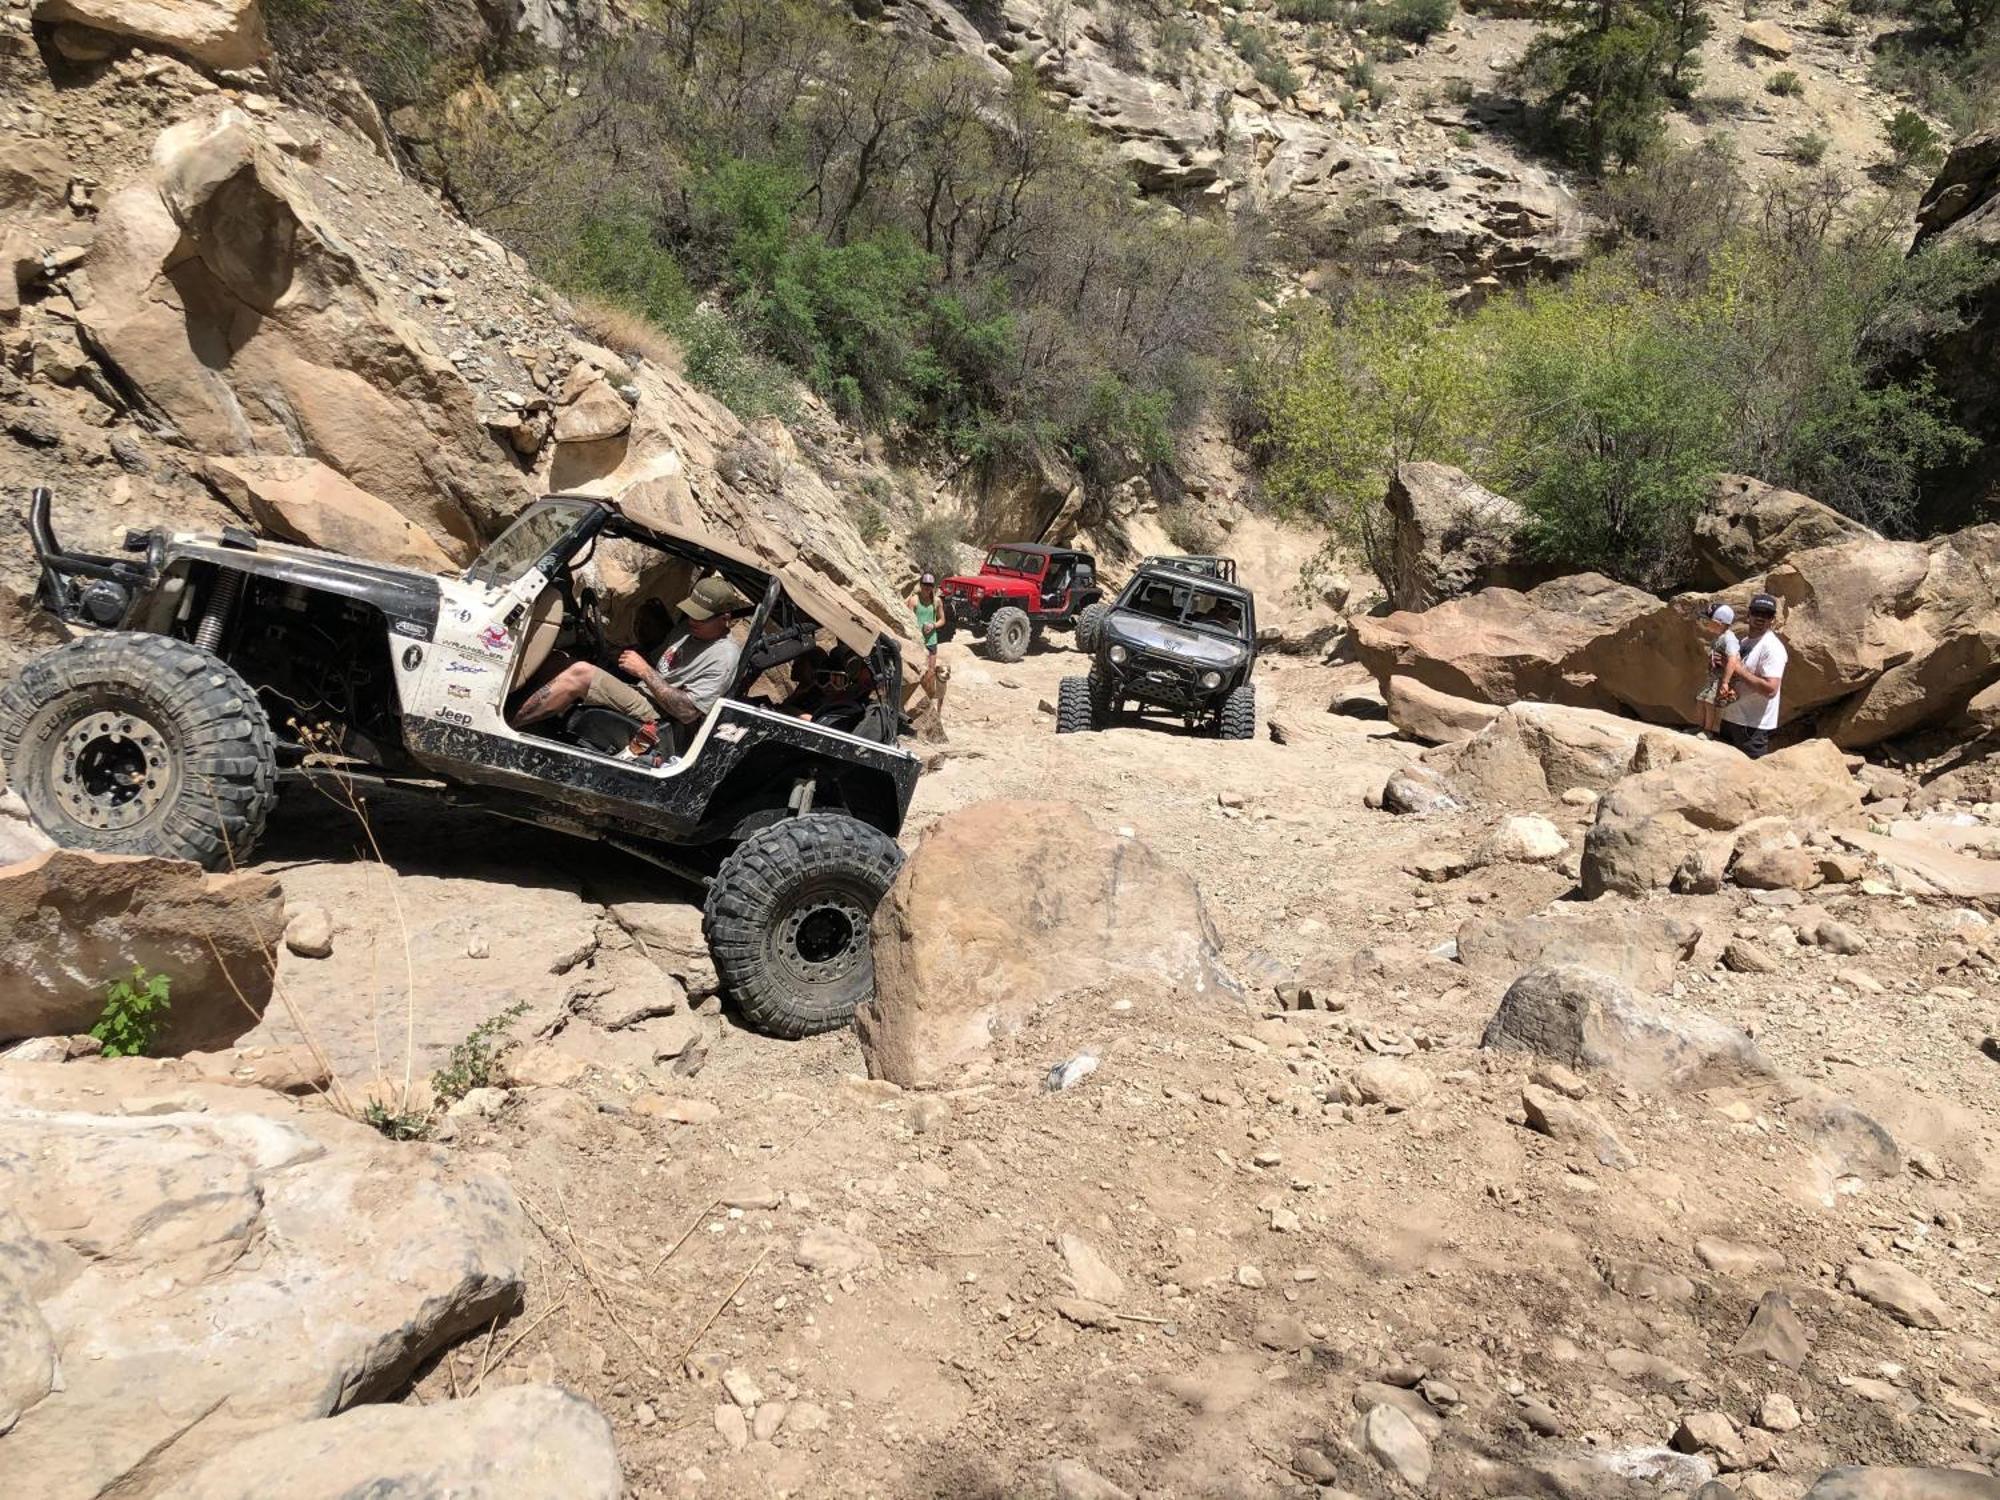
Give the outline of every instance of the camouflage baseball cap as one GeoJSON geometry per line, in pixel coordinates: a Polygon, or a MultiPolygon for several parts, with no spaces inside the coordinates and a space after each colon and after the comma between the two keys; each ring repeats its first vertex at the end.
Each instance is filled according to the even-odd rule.
{"type": "Polygon", "coordinates": [[[681,601],[677,607],[680,613],[693,620],[705,620],[720,614],[735,614],[748,608],[748,601],[725,579],[719,575],[711,575],[697,583],[687,598],[681,601]]]}

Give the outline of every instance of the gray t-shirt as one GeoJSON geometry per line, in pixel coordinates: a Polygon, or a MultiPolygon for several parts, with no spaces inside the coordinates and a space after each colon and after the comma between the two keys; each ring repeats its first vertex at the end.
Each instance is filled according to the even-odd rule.
{"type": "Polygon", "coordinates": [[[656,669],[668,685],[687,692],[704,715],[733,684],[740,659],[740,646],[727,635],[711,642],[693,639],[684,624],[668,640],[656,662],[656,669]]]}

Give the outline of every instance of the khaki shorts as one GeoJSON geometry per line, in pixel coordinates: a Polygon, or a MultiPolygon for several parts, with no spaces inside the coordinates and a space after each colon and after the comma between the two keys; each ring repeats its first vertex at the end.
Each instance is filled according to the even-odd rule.
{"type": "Polygon", "coordinates": [[[592,678],[582,700],[585,704],[610,709],[642,721],[652,721],[661,718],[661,709],[639,689],[613,673],[602,668],[594,668],[592,678]]]}

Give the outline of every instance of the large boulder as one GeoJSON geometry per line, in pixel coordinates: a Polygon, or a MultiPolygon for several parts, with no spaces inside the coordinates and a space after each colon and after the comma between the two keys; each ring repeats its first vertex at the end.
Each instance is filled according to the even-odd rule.
{"type": "Polygon", "coordinates": [[[333,1416],[276,1427],[235,1445],[161,1493],[158,1500],[352,1500],[364,1496],[395,1500],[447,1495],[459,1500],[620,1500],[622,1476],[610,1425],[591,1403],[553,1386],[527,1385],[425,1406],[368,1405],[333,1416]]]}
{"type": "Polygon", "coordinates": [[[1468,738],[1426,751],[1423,762],[1444,775],[1451,786],[1465,798],[1503,806],[1524,806],[1551,801],[1576,788],[1603,791],[1642,765],[1641,742],[1648,744],[1644,765],[1691,755],[1735,757],[1736,752],[1711,743],[1665,736],[1638,722],[1601,711],[1522,701],[1501,710],[1487,726],[1468,738]]]}
{"type": "Polygon", "coordinates": [[[316,459],[295,457],[211,458],[206,467],[211,484],[233,508],[276,538],[429,573],[455,571],[452,559],[427,533],[383,501],[356,486],[316,459]]]}
{"type": "Polygon", "coordinates": [[[257,1026],[272,994],[272,953],[284,929],[282,888],[275,878],[257,873],[208,874],[191,862],[55,849],[0,870],[0,1042],[26,1037],[83,1033],[97,1023],[105,1007],[107,987],[139,967],[171,979],[169,1004],[154,1050],[169,1053],[225,1047],[257,1026]]]}
{"type": "Polygon", "coordinates": [[[1382,687],[1388,718],[1404,736],[1428,744],[1448,744],[1472,738],[1502,712],[1496,706],[1439,692],[1410,676],[1397,674],[1382,687]]]}
{"type": "Polygon", "coordinates": [[[0,1221],[0,1266],[18,1268],[58,1354],[61,1382],[26,1409],[0,1447],[10,1492],[56,1500],[155,1492],[248,1437],[396,1393],[426,1357],[517,1305],[523,1290],[528,1222],[503,1181],[433,1148],[392,1143],[366,1126],[266,1091],[167,1081],[145,1060],[97,1060],[0,1069],[0,1195],[19,1217],[0,1221]]]}
{"type": "Polygon", "coordinates": [[[1842,1466],[1823,1473],[1803,1500],[2000,1500],[2000,1478],[1971,1471],[1933,1467],[1884,1467],[1842,1466]]]}
{"type": "MultiPolygon", "coordinates": [[[[1979,690],[2000,676],[2000,527],[1985,524],[1917,543],[1861,538],[1795,553],[1766,573],[1723,592],[1741,616],[1752,592],[1767,591],[1782,602],[1778,631],[1789,657],[1781,700],[1781,723],[1815,715],[1817,730],[1844,748],[1861,748],[1955,716],[1979,690]]],[[[1596,658],[1597,686],[1611,702],[1655,722],[1684,723],[1707,673],[1707,650],[1696,624],[1706,596],[1688,595],[1634,618],[1596,658]]]]}
{"type": "Polygon", "coordinates": [[[1740,475],[1716,475],[1708,499],[1695,521],[1693,547],[1696,570],[1692,583],[1700,588],[1724,588],[1755,577],[1795,553],[1858,539],[1873,539],[1876,533],[1813,498],[1740,475]]]}
{"type": "Polygon", "coordinates": [[[856,1014],[857,1030],[870,1076],[917,1088],[945,1083],[1038,1009],[1094,988],[1116,986],[1148,993],[1177,988],[1198,997],[1234,989],[1219,964],[1217,939],[1194,882],[1169,867],[1143,842],[1095,827],[1080,806],[1062,802],[991,801],[948,814],[930,827],[877,913],[874,941],[876,995],[856,1014]]]}
{"type": "Polygon", "coordinates": [[[1526,516],[1513,501],[1482,486],[1456,468],[1437,463],[1417,462],[1398,466],[1384,498],[1392,523],[1387,594],[1394,609],[1418,611],[1488,586],[1528,587],[1551,576],[1554,570],[1531,559],[1521,535],[1526,516]]]}
{"type": "Polygon", "coordinates": [[[528,497],[520,477],[478,420],[471,390],[412,324],[255,121],[235,108],[166,129],[154,143],[152,172],[106,201],[86,264],[87,291],[77,317],[92,351],[145,408],[199,451],[225,456],[280,455],[313,457],[391,505],[460,561],[528,497]]]}
{"type": "Polygon", "coordinates": [[[173,52],[197,63],[216,69],[246,69],[258,65],[269,53],[260,0],[35,0],[31,14],[34,21],[55,25],[79,25],[130,40],[148,48],[173,52]]]}
{"type": "Polygon", "coordinates": [[[1861,794],[1840,753],[1828,740],[1811,740],[1755,762],[1734,754],[1689,756],[1630,776],[1603,794],[1584,844],[1580,883],[1586,898],[1609,893],[1636,895],[1669,888],[1684,865],[1720,866],[1746,827],[1763,819],[1823,822],[1852,817],[1860,812],[1861,794]]]}
{"type": "Polygon", "coordinates": [[[1701,1089],[1768,1078],[1774,1070],[1744,1032],[1664,1000],[1642,1002],[1618,979],[1586,966],[1560,963],[1539,966],[1522,974],[1507,990],[1481,1037],[1483,1048],[1531,1053],[1571,1068],[1608,1073],[1621,1082],[1648,1089],[1701,1089]]]}
{"type": "Polygon", "coordinates": [[[1525,700],[1612,709],[1618,701],[1599,685],[1599,678],[1615,666],[1621,637],[1635,623],[1667,608],[1650,594],[1593,573],[1551,580],[1524,592],[1496,587],[1419,612],[1400,611],[1378,618],[1356,616],[1352,628],[1358,656],[1385,689],[1394,676],[1405,675],[1440,693],[1501,706],[1525,700]]]}
{"type": "Polygon", "coordinates": [[[1682,917],[1600,904],[1559,903],[1522,917],[1474,916],[1460,926],[1456,940],[1457,961],[1482,979],[1507,984],[1530,968],[1581,964],[1636,990],[1664,992],[1672,987],[1678,966],[1691,956],[1702,935],[1702,927],[1682,917]]]}

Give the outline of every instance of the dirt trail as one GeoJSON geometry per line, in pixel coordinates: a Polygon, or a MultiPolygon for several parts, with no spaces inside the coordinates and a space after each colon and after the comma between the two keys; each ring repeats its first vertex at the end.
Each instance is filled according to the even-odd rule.
{"type": "MultiPolygon", "coordinates": [[[[1058,739],[1043,704],[1082,657],[1056,649],[1001,667],[953,644],[952,735],[921,782],[907,843],[941,813],[994,796],[1065,798],[1102,826],[1127,828],[1200,883],[1244,1003],[1123,985],[1041,1014],[962,1090],[924,1097],[865,1081],[852,1034],[774,1043],[695,1010],[707,1064],[687,1078],[603,1051],[608,1034],[573,1018],[554,1045],[604,1064],[569,1087],[516,1089],[495,1119],[460,1119],[453,1149],[495,1153],[546,1231],[530,1305],[497,1339],[500,1381],[552,1378],[598,1401],[614,1421],[633,1495],[994,1496],[1095,1493],[1049,1465],[1074,1459],[1130,1494],[1260,1496],[1301,1492],[1299,1466],[1360,1496],[1414,1494],[1362,1446],[1358,1412],[1390,1381],[1431,1430],[1429,1495],[1527,1493],[1504,1464],[1577,1462],[1665,1445],[1684,1413],[1713,1407],[1751,1423],[1774,1392],[1809,1415],[1739,1492],[1790,1500],[1833,1460],[1966,1461],[1996,1444],[1988,1397],[2000,1379],[1993,1066],[1976,1049],[1994,990],[1986,976],[1937,972],[1970,916],[1857,896],[1871,949],[1848,960],[1805,949],[1770,976],[1715,971],[1712,953],[1739,931],[1763,941],[1783,914],[1739,899],[1669,898],[1705,935],[1681,987],[1694,1004],[1749,1026],[1781,1066],[1858,1096],[1938,1172],[1859,1184],[1787,1121],[1783,1087],[1662,1097],[1599,1089],[1591,1099],[1638,1161],[1615,1171],[1520,1124],[1526,1062],[1475,1047],[1500,990],[1434,953],[1470,915],[1536,911],[1572,885],[1559,870],[1499,865],[1435,886],[1405,871],[1420,854],[1472,846],[1501,810],[1419,821],[1369,811],[1361,796],[1410,753],[1385,725],[1326,713],[1339,670],[1268,658],[1259,691],[1302,738],[1228,745],[1149,726],[1058,739]],[[1836,1287],[1841,1267],[1871,1245],[1919,1270],[1955,1310],[1951,1334],[1904,1329],[1836,1287]],[[1759,1292],[1783,1284],[1819,1342],[1803,1374],[1730,1356],[1759,1292]],[[1078,1326],[1053,1306],[1073,1290],[1061,1237],[1080,1237],[1118,1277],[1109,1327],[1078,1326]],[[1416,1070],[1429,1095],[1401,1113],[1335,1101],[1359,1064],[1381,1055],[1416,1070]],[[1342,991],[1342,1010],[1266,1014],[1272,984],[1301,973],[1342,991]],[[1766,1247],[1781,1273],[1712,1272],[1692,1248],[1705,1235],[1766,1247]],[[1076,1090],[1044,1092],[1045,1069],[1086,1046],[1104,1061],[1076,1090]]],[[[447,1035],[520,998],[555,1025],[599,971],[621,999],[646,982],[620,929],[590,902],[576,849],[491,825],[454,826],[397,885],[417,947],[428,1069],[447,1035]],[[563,974],[543,974],[511,921],[517,875],[530,885],[550,957],[594,917],[598,942],[563,974]],[[475,905],[512,930],[509,953],[469,961],[458,941],[475,905]],[[484,895],[454,861],[474,838],[484,895]]],[[[354,865],[294,866],[286,880],[345,912],[335,955],[383,941],[354,865]]],[[[468,1386],[489,1352],[476,1343],[442,1359],[418,1385],[426,1401],[468,1386]]],[[[327,1026],[360,996],[285,958],[327,1026]]],[[[379,832],[394,864],[426,826],[387,815],[379,832]]],[[[1624,1494],[1609,1471],[1583,1468],[1571,1494],[1624,1494]]],[[[1585,813],[1560,809],[1574,847],[1585,813]]]]}

